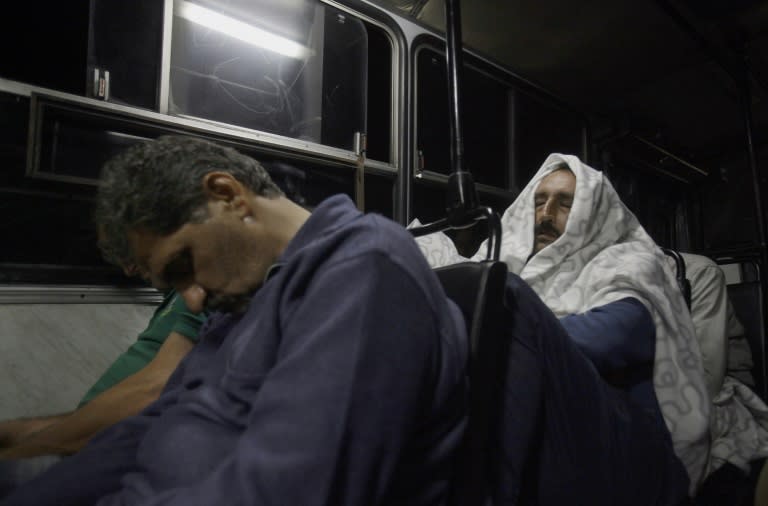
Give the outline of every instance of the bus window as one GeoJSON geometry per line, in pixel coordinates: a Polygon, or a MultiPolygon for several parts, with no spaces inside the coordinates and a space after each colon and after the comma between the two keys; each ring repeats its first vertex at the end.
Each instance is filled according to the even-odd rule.
{"type": "Polygon", "coordinates": [[[163,2],[152,0],[134,0],[130,2],[122,2],[118,0],[92,0],[89,21],[88,58],[88,73],[86,84],[90,96],[96,96],[94,80],[99,72],[109,72],[109,87],[107,99],[112,102],[156,110],[159,96],[157,85],[160,80],[161,64],[163,2]]]}
{"type": "MultiPolygon", "coordinates": [[[[444,182],[425,179],[416,179],[414,187],[414,215],[423,223],[429,223],[444,218],[446,206],[446,190],[444,182]]],[[[483,240],[489,236],[485,221],[482,221],[468,229],[460,230],[450,230],[446,232],[454,241],[460,254],[467,257],[472,256],[478,249],[483,240]]],[[[494,188],[478,185],[478,197],[480,204],[491,208],[500,215],[507,209],[514,199],[514,193],[500,191],[494,188]]]]}
{"type": "MultiPolygon", "coordinates": [[[[393,42],[381,26],[338,9],[310,0],[288,5],[274,2],[219,2],[199,3],[177,0],[174,4],[174,24],[171,32],[170,114],[191,116],[307,140],[351,150],[354,131],[366,132],[368,137],[368,158],[391,162],[393,42]],[[216,30],[230,25],[237,28],[230,31],[216,30]],[[200,21],[196,16],[207,13],[212,15],[200,21]],[[298,52],[291,57],[291,46],[298,52]]],[[[129,5],[119,1],[91,1],[90,32],[88,48],[88,94],[93,96],[94,71],[109,72],[108,101],[156,110],[160,110],[161,63],[163,3],[152,0],[137,0],[129,5]]]]}
{"type": "MultiPolygon", "coordinates": [[[[476,58],[466,54],[461,92],[466,169],[472,172],[476,182],[507,190],[515,190],[523,186],[548,155],[553,152],[582,155],[584,120],[580,114],[567,111],[554,104],[550,104],[519,89],[511,81],[511,77],[476,58]]],[[[417,144],[423,169],[432,172],[446,174],[450,172],[447,146],[449,145],[447,80],[444,55],[432,46],[425,45],[416,50],[416,92],[417,144]]]]}
{"type": "Polygon", "coordinates": [[[393,218],[395,202],[397,198],[395,184],[395,179],[393,174],[383,174],[365,173],[365,204],[366,212],[372,212],[380,214],[389,218],[393,218]]]}
{"type": "Polygon", "coordinates": [[[285,3],[221,2],[194,3],[186,0],[174,1],[170,86],[169,113],[203,118],[346,149],[352,149],[354,133],[365,131],[365,100],[367,76],[367,33],[361,21],[340,10],[313,0],[285,3]]]}
{"type": "MultiPolygon", "coordinates": [[[[465,152],[466,168],[472,172],[476,181],[502,188],[508,188],[510,182],[509,171],[512,144],[512,126],[509,119],[513,92],[498,81],[474,68],[465,64],[462,93],[465,152]]],[[[445,175],[451,172],[449,159],[448,94],[444,56],[433,48],[425,47],[417,51],[417,145],[423,160],[423,169],[445,175]]]]}

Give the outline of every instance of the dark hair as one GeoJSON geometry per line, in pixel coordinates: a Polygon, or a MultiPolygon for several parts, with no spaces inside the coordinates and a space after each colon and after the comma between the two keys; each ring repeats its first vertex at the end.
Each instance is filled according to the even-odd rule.
{"type": "Polygon", "coordinates": [[[182,136],[162,136],[153,141],[141,142],[127,149],[108,161],[102,168],[94,213],[95,222],[101,233],[99,246],[106,260],[121,265],[132,263],[132,256],[126,237],[127,230],[139,228],[162,235],[170,234],[186,223],[203,221],[207,216],[205,205],[207,200],[202,183],[204,175],[213,171],[227,172],[257,195],[272,198],[284,195],[259,162],[232,149],[202,139],[182,136]]]}

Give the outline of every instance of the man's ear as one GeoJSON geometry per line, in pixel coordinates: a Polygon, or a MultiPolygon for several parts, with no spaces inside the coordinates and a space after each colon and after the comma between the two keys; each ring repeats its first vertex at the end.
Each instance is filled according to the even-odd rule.
{"type": "Polygon", "coordinates": [[[206,174],[203,178],[202,183],[204,191],[209,200],[231,202],[237,197],[243,195],[243,186],[230,173],[215,171],[206,174]]]}
{"type": "Polygon", "coordinates": [[[236,212],[238,216],[245,216],[251,214],[248,196],[250,195],[250,191],[244,186],[232,175],[226,172],[215,171],[206,174],[203,178],[203,190],[207,197],[209,204],[217,202],[225,204],[225,207],[236,212]]]}

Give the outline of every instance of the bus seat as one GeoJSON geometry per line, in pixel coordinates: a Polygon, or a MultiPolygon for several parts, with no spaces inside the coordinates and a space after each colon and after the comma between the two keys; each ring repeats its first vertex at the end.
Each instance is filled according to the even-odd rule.
{"type": "Polygon", "coordinates": [[[729,284],[727,288],[730,299],[737,317],[744,327],[746,337],[752,353],[753,367],[753,376],[755,380],[755,390],[762,399],[768,399],[766,371],[765,367],[766,351],[765,326],[765,318],[763,312],[763,297],[760,280],[742,282],[735,284],[729,284]]]}
{"type": "Polygon", "coordinates": [[[661,248],[665,254],[674,260],[676,268],[676,280],[688,308],[691,309],[691,286],[689,281],[686,276],[686,270],[684,258],[675,250],[668,248],[661,248]]]}
{"type": "Polygon", "coordinates": [[[497,261],[467,262],[435,269],[447,296],[459,306],[465,319],[470,344],[469,373],[469,414],[467,427],[460,453],[449,499],[450,506],[483,506],[492,496],[493,471],[496,467],[491,449],[494,420],[498,419],[502,381],[503,344],[494,330],[499,327],[504,310],[504,292],[507,275],[507,265],[497,261]]]}
{"type": "MultiPolygon", "coordinates": [[[[755,390],[762,398],[766,399],[768,383],[768,378],[764,369],[765,357],[765,351],[764,318],[762,314],[762,294],[757,265],[752,262],[748,262],[737,265],[750,267],[749,275],[738,283],[727,285],[728,295],[737,317],[744,327],[747,340],[751,352],[753,363],[752,375],[755,380],[755,390]]],[[[688,307],[692,310],[692,287],[691,282],[686,276],[690,273],[686,269],[686,265],[684,255],[672,249],[662,248],[665,254],[673,260],[676,266],[676,277],[677,283],[683,293],[688,307]]],[[[727,340],[727,335],[722,337],[727,340]]]]}

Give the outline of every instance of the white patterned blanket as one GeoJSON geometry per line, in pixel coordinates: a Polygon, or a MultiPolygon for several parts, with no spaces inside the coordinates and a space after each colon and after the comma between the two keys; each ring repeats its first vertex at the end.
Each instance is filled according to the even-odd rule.
{"type": "MultiPolygon", "coordinates": [[[[672,437],[676,453],[687,469],[693,492],[707,471],[710,447],[709,428],[710,403],[704,381],[701,357],[689,313],[663,253],[621,201],[614,189],[602,173],[585,165],[575,156],[552,153],[502,217],[501,261],[527,282],[557,316],[578,313],[627,297],[635,297],[648,308],[656,328],[654,387],[661,410],[672,437]],[[563,234],[528,260],[533,249],[534,233],[534,193],[540,181],[564,161],[576,176],[576,187],[573,205],[563,234]]],[[[430,264],[434,267],[468,260],[459,255],[449,237],[439,233],[416,239],[430,264]]],[[[483,243],[472,260],[483,259],[487,247],[483,243]]]]}

